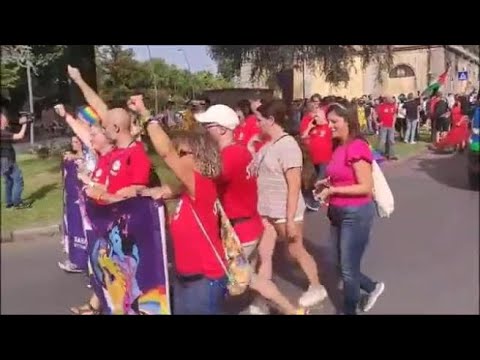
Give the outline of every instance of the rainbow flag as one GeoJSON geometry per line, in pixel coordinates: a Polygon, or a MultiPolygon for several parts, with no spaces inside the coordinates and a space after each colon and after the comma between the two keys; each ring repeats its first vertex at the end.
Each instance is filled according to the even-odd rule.
{"type": "Polygon", "coordinates": [[[100,118],[96,111],[91,107],[89,106],[83,106],[78,112],[79,115],[86,121],[91,125],[96,125],[100,124],[100,118]]]}

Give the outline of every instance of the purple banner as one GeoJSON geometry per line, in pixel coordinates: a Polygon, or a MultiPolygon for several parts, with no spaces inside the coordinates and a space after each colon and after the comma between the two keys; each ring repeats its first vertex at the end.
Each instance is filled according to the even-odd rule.
{"type": "Polygon", "coordinates": [[[84,204],[81,193],[82,184],[77,177],[77,166],[74,161],[64,161],[63,166],[64,190],[64,213],[63,220],[64,240],[65,251],[68,255],[70,261],[80,269],[86,271],[88,267],[88,248],[86,232],[84,225],[84,219],[82,216],[85,210],[81,208],[84,204]]]}
{"type": "Polygon", "coordinates": [[[102,303],[102,309],[105,314],[126,314],[165,315],[171,314],[169,295],[168,272],[166,255],[165,226],[165,212],[163,203],[154,201],[150,198],[139,197],[108,205],[99,205],[90,199],[86,201],[86,213],[93,229],[89,232],[90,266],[92,273],[92,287],[102,303]]]}

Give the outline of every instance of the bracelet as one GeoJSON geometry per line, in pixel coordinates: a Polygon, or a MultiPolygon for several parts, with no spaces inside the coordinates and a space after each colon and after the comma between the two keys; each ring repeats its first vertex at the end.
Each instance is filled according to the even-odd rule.
{"type": "Polygon", "coordinates": [[[144,126],[148,127],[150,124],[155,123],[158,125],[161,123],[159,122],[158,118],[154,117],[150,117],[149,120],[148,118],[145,124],[147,124],[144,126]]]}

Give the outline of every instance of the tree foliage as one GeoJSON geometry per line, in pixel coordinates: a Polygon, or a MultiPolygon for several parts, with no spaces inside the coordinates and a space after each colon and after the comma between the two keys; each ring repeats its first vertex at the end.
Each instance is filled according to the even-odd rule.
{"type": "Polygon", "coordinates": [[[154,85],[156,84],[158,91],[158,101],[160,105],[165,104],[170,97],[177,101],[185,100],[192,97],[192,93],[198,94],[208,89],[215,89],[225,87],[231,87],[231,83],[222,76],[203,71],[195,73],[180,69],[173,65],[168,64],[162,59],[152,59],[148,61],[139,61],[135,59],[133,51],[118,45],[97,46],[97,73],[100,95],[108,102],[115,103],[124,102],[126,97],[134,91],[139,91],[144,93],[147,105],[153,106],[155,99],[154,85]]]}
{"type": "Polygon", "coordinates": [[[22,81],[21,69],[25,68],[29,65],[33,74],[37,76],[46,68],[53,63],[63,55],[64,46],[60,45],[1,45],[1,87],[8,89],[14,88],[22,81]]]}
{"type": "Polygon", "coordinates": [[[381,68],[388,67],[392,61],[391,46],[383,45],[210,45],[210,56],[220,64],[228,64],[228,72],[239,73],[241,66],[247,63],[251,63],[251,79],[266,75],[274,74],[287,69],[297,68],[304,65],[312,69],[319,68],[325,75],[327,81],[333,84],[349,81],[349,68],[353,65],[355,56],[360,56],[363,60],[363,66],[367,66],[372,61],[377,61],[381,68]]]}

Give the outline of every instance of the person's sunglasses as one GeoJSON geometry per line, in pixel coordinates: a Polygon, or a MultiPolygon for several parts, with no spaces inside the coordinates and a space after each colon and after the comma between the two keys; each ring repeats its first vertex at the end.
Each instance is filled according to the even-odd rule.
{"type": "Polygon", "coordinates": [[[179,151],[178,149],[178,154],[180,158],[181,158],[188,155],[192,155],[194,153],[190,151],[186,151],[181,149],[179,151]]]}

